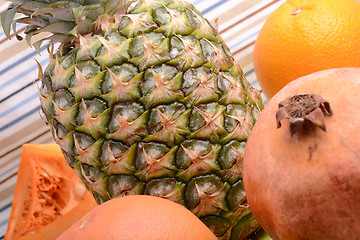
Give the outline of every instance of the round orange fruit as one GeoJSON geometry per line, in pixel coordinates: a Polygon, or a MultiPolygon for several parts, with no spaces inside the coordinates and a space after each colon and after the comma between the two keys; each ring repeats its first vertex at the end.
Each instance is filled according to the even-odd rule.
{"type": "Polygon", "coordinates": [[[111,240],[157,240],[161,239],[182,240],[217,240],[217,238],[205,224],[191,212],[187,209],[179,204],[169,200],[158,197],[146,195],[131,195],[123,197],[117,198],[108,201],[98,206],[83,217],[60,236],[57,240],[88,240],[92,239],[111,240]]]}
{"type": "Polygon", "coordinates": [[[288,83],[293,80],[317,71],[333,68],[348,67],[360,67],[360,0],[289,0],[284,3],[269,16],[264,25],[260,31],[255,43],[253,59],[255,72],[261,87],[266,97],[269,99],[288,83]]]}

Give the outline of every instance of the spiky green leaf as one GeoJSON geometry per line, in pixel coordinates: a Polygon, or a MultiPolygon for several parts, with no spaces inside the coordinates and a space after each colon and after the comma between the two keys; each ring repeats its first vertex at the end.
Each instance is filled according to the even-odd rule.
{"type": "Polygon", "coordinates": [[[14,20],[15,16],[15,15],[17,11],[21,5],[19,5],[13,8],[9,9],[1,14],[1,24],[4,32],[7,37],[10,38],[10,36],[11,26],[14,20]]]}
{"type": "Polygon", "coordinates": [[[41,15],[41,16],[45,15],[53,17],[63,21],[74,21],[74,18],[72,13],[72,9],[78,7],[82,6],[81,5],[75,2],[65,1],[60,1],[53,3],[41,8],[33,13],[32,16],[36,16],[41,15]]]}

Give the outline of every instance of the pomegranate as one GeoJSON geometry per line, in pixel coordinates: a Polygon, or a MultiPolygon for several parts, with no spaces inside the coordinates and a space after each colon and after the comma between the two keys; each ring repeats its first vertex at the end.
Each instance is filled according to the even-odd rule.
{"type": "Polygon", "coordinates": [[[274,96],[266,106],[260,115],[247,143],[244,156],[243,178],[248,202],[255,217],[267,233],[275,240],[324,240],[353,240],[360,239],[360,68],[339,68],[317,72],[300,78],[290,83],[274,96]]]}

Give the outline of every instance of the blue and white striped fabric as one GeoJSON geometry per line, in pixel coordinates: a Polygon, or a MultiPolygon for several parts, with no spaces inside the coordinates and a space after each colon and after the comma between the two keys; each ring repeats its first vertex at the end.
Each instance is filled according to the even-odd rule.
{"type": "MultiPolygon", "coordinates": [[[[0,137],[0,240],[4,237],[7,228],[16,181],[21,152],[21,146],[25,143],[53,143],[53,139],[43,121],[39,111],[39,102],[37,86],[38,82],[37,76],[38,72],[35,58],[44,68],[49,60],[46,46],[41,47],[40,56],[33,48],[29,48],[25,41],[19,42],[14,36],[11,41],[6,38],[4,32],[0,29],[0,137]]],[[[269,14],[286,0],[190,0],[204,15],[208,19],[214,24],[217,18],[219,31],[242,68],[247,78],[254,87],[260,90],[254,71],[252,61],[253,46],[258,33],[269,14]]],[[[0,12],[6,10],[8,4],[5,0],[0,0],[0,12]]],[[[19,32],[23,32],[23,26],[19,25],[17,28],[19,32]]]]}

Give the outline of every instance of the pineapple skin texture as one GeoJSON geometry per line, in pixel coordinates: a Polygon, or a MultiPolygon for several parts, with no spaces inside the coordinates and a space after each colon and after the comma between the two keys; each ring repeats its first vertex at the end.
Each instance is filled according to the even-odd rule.
{"type": "Polygon", "coordinates": [[[249,209],[242,181],[242,160],[246,142],[263,104],[259,92],[250,85],[215,28],[190,4],[180,0],[142,0],[123,16],[102,16],[98,17],[101,33],[79,36],[74,47],[52,56],[41,80],[40,97],[42,109],[55,140],[60,146],[69,164],[78,174],[99,204],[110,199],[130,194],[147,194],[169,199],[185,206],[201,219],[220,239],[246,239],[260,228],[249,209]]]}

